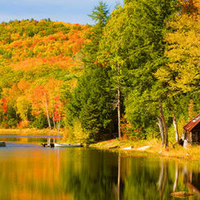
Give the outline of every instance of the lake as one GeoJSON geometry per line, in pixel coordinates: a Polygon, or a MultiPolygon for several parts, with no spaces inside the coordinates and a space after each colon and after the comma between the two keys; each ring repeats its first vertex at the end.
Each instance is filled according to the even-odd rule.
{"type": "Polygon", "coordinates": [[[0,195],[0,199],[5,200],[20,200],[18,199],[35,200],[86,200],[162,200],[176,199],[169,195],[174,191],[186,191],[195,194],[184,199],[196,200],[200,199],[200,165],[197,163],[187,162],[182,160],[174,161],[163,160],[159,158],[143,156],[136,153],[134,157],[130,157],[126,154],[86,148],[44,148],[35,143],[25,142],[12,142],[8,141],[6,147],[0,147],[0,186],[1,190],[0,195]]]}

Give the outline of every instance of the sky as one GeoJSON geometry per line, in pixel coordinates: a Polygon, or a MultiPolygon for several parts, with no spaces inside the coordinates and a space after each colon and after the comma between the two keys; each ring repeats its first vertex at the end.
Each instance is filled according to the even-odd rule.
{"type": "MultiPolygon", "coordinates": [[[[73,23],[86,24],[94,24],[88,14],[91,14],[94,7],[99,5],[99,0],[0,0],[0,23],[4,21],[4,22],[8,22],[11,20],[15,20],[30,19],[32,18],[36,20],[48,19],[49,17],[53,21],[60,21],[75,24],[73,23]]],[[[107,4],[109,9],[113,10],[117,4],[123,4],[123,0],[102,0],[107,4]]]]}

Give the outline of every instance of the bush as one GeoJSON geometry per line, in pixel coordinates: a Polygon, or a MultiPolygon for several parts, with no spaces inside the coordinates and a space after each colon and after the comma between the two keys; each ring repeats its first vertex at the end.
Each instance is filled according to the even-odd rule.
{"type": "Polygon", "coordinates": [[[13,128],[17,127],[18,122],[17,119],[12,118],[10,119],[9,119],[7,123],[9,128],[13,128]]]}
{"type": "Polygon", "coordinates": [[[45,116],[42,114],[41,113],[38,117],[38,118],[35,119],[30,126],[32,127],[30,128],[35,128],[42,129],[48,127],[46,116],[45,116]]]}
{"type": "Polygon", "coordinates": [[[82,128],[81,123],[77,118],[76,121],[75,119],[72,123],[72,125],[69,129],[69,140],[80,143],[90,143],[92,142],[89,136],[90,136],[89,133],[84,132],[82,128]]]}
{"type": "Polygon", "coordinates": [[[27,119],[26,121],[22,121],[18,124],[18,128],[28,128],[30,123],[27,119]]]}

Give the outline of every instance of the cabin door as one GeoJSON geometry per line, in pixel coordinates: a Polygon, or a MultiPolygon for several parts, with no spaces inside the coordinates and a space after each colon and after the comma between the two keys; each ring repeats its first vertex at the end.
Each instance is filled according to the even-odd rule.
{"type": "Polygon", "coordinates": [[[194,134],[194,142],[198,144],[200,144],[200,131],[195,131],[194,134]]]}

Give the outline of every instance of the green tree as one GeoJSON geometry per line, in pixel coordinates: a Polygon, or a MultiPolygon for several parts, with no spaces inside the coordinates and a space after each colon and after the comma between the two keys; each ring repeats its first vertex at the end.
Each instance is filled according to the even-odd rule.
{"type": "Polygon", "coordinates": [[[167,63],[157,70],[155,74],[161,84],[166,86],[167,92],[168,104],[170,108],[168,112],[171,112],[173,116],[173,122],[175,130],[176,140],[177,142],[179,134],[177,129],[178,125],[177,119],[182,118],[182,114],[179,111],[181,107],[183,109],[181,111],[185,113],[185,119],[187,122],[188,110],[184,108],[183,103],[187,109],[187,107],[189,104],[189,100],[192,96],[196,96],[195,92],[199,90],[199,76],[200,72],[198,59],[199,55],[198,47],[199,45],[199,33],[200,29],[199,22],[199,9],[200,1],[192,1],[181,1],[180,8],[181,8],[178,12],[178,14],[173,16],[172,20],[168,21],[166,25],[168,30],[164,38],[167,45],[165,55],[167,59],[167,63]],[[183,100],[187,98],[187,101],[183,100]],[[187,110],[187,112],[184,111],[187,110]]]}
{"type": "Polygon", "coordinates": [[[112,97],[109,88],[109,78],[104,68],[98,66],[98,68],[91,70],[87,73],[86,73],[79,79],[77,87],[74,90],[73,96],[69,103],[69,112],[70,116],[68,120],[73,126],[73,121],[77,119],[81,122],[81,126],[84,132],[89,133],[91,140],[97,140],[101,139],[103,133],[109,132],[109,125],[112,121],[113,108],[111,104],[111,99],[112,97]]]}
{"type": "Polygon", "coordinates": [[[91,15],[87,15],[92,18],[92,20],[96,22],[96,26],[103,27],[107,24],[108,21],[109,11],[108,7],[106,3],[103,3],[103,1],[100,1],[98,6],[96,6],[93,10],[92,14],[91,15]]]}
{"type": "Polygon", "coordinates": [[[84,47],[81,51],[82,55],[82,60],[84,64],[85,67],[96,67],[97,63],[97,54],[99,47],[99,43],[103,35],[103,29],[107,23],[109,18],[109,10],[107,4],[106,4],[101,1],[99,4],[99,6],[95,7],[91,15],[88,15],[95,21],[95,25],[92,27],[90,32],[89,33],[86,37],[89,41],[84,47]]]}
{"type": "Polygon", "coordinates": [[[111,121],[111,114],[113,111],[111,104],[111,96],[109,93],[109,77],[106,70],[100,65],[96,61],[97,54],[99,47],[99,43],[102,37],[103,29],[107,22],[109,17],[108,18],[109,11],[106,4],[100,1],[99,6],[94,8],[93,13],[89,16],[97,23],[91,28],[91,32],[86,37],[90,40],[81,51],[82,55],[82,60],[84,64],[85,68],[84,74],[78,79],[78,84],[73,93],[72,98],[69,103],[69,111],[70,115],[69,119],[75,123],[77,123],[77,119],[79,120],[84,133],[88,133],[91,140],[98,139],[103,135],[101,133],[108,131],[108,126],[111,121]]]}
{"type": "MultiPolygon", "coordinates": [[[[103,38],[100,45],[99,59],[101,63],[103,63],[108,67],[115,71],[115,76],[120,79],[119,83],[124,82],[129,90],[124,92],[126,111],[126,115],[128,119],[134,126],[142,126],[146,127],[149,122],[149,117],[153,115],[155,121],[156,115],[155,109],[148,108],[153,106],[152,102],[157,102],[157,111],[158,109],[158,103],[163,97],[164,89],[161,85],[156,83],[156,79],[154,74],[158,68],[165,64],[166,60],[164,56],[165,42],[164,44],[165,22],[172,12],[173,12],[172,5],[175,1],[160,1],[154,0],[148,1],[144,0],[142,1],[133,1],[125,4],[123,8],[119,6],[117,10],[112,13],[112,17],[105,29],[103,38]]],[[[167,130],[165,125],[165,134],[167,139],[167,130]]],[[[161,121],[165,124],[163,116],[161,121]]],[[[168,146],[166,138],[166,145],[168,146]]]]}

